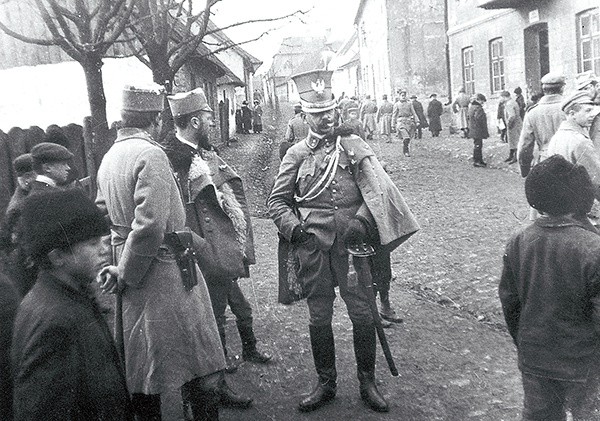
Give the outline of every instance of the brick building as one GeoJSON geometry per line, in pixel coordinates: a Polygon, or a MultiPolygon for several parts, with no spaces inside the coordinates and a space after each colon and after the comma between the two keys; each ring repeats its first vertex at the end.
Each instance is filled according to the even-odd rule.
{"type": "Polygon", "coordinates": [[[448,29],[452,91],[456,93],[460,86],[465,86],[468,93],[481,92],[491,99],[489,106],[494,106],[499,93],[503,90],[513,91],[518,85],[528,96],[541,90],[539,79],[550,71],[563,73],[567,78],[567,90],[572,89],[576,74],[590,69],[600,75],[600,2],[596,0],[448,0],[448,29]]]}
{"type": "Polygon", "coordinates": [[[432,92],[445,93],[447,89],[445,6],[445,0],[361,0],[355,18],[360,54],[361,77],[360,94],[369,94],[379,99],[384,93],[389,95],[401,88],[407,89],[410,93],[427,94],[432,92]]]}

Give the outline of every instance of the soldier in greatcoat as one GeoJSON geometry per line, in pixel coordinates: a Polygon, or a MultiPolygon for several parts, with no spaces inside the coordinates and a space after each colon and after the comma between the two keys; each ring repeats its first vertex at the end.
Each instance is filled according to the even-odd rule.
{"type": "Polygon", "coordinates": [[[509,155],[505,162],[512,164],[517,162],[517,148],[522,128],[522,121],[520,113],[520,107],[516,100],[512,99],[510,93],[507,91],[502,91],[500,95],[502,101],[504,105],[504,120],[506,127],[506,134],[509,147],[509,155]]]}
{"type": "Polygon", "coordinates": [[[388,96],[384,94],[382,97],[382,101],[377,112],[377,116],[376,118],[379,125],[380,134],[384,135],[388,141],[390,137],[391,133],[392,122],[393,104],[388,100],[388,96]]]}
{"type": "Polygon", "coordinates": [[[399,94],[399,100],[394,104],[392,118],[392,124],[396,131],[399,138],[403,140],[403,155],[410,158],[410,142],[414,135],[419,118],[411,101],[408,100],[406,90],[401,90],[399,94]]]}
{"type": "Polygon", "coordinates": [[[355,135],[337,136],[334,131],[334,109],[336,105],[331,93],[331,71],[317,70],[292,76],[298,90],[310,129],[309,136],[303,141],[291,147],[283,158],[273,189],[268,201],[269,212],[283,237],[294,244],[299,262],[298,278],[305,292],[310,316],[309,332],[318,382],[314,390],[299,403],[300,411],[312,411],[332,400],[336,395],[337,379],[335,350],[332,326],[333,304],[336,296],[334,287],[338,286],[353,325],[354,346],[361,398],[372,410],[383,412],[388,411],[388,404],[377,388],[374,377],[376,341],[374,318],[366,285],[360,274],[358,285],[351,286],[348,279],[349,261],[348,246],[369,242],[378,235],[380,244],[391,251],[418,230],[419,226],[399,191],[385,172],[369,145],[355,135]]]}
{"type": "MultiPolygon", "coordinates": [[[[98,171],[98,193],[96,202],[111,221],[111,244],[115,263],[119,269],[116,286],[113,273],[105,283],[104,290],[122,289],[123,329],[127,381],[137,415],[145,419],[160,417],[165,421],[185,419],[184,409],[192,411],[194,419],[211,420],[218,416],[218,403],[215,391],[221,372],[225,367],[224,355],[206,284],[201,272],[195,267],[197,284],[185,282],[176,259],[176,249],[166,241],[166,233],[185,231],[186,215],[180,191],[164,149],[152,139],[160,128],[159,114],[163,107],[164,96],[157,85],[146,88],[126,87],[123,92],[122,126],[113,145],[104,157],[98,171]]],[[[194,244],[197,250],[205,249],[204,240],[194,234],[194,244]]]]}

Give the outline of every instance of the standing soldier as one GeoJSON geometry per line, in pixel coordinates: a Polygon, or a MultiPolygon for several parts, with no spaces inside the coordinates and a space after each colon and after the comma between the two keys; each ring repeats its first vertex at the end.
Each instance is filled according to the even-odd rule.
{"type": "Polygon", "coordinates": [[[393,105],[392,103],[388,101],[388,96],[383,94],[382,98],[382,102],[377,112],[377,121],[379,125],[380,133],[385,136],[388,142],[390,141],[392,121],[393,105]]]}
{"type": "Polygon", "coordinates": [[[300,104],[296,104],[294,107],[294,117],[289,120],[287,124],[287,127],[284,139],[279,147],[279,152],[280,158],[281,160],[289,148],[295,143],[307,137],[308,133],[308,126],[305,121],[303,112],[300,104]]]}
{"type": "MultiPolygon", "coordinates": [[[[587,91],[596,106],[600,106],[600,82],[597,76],[590,71],[588,71],[579,75],[577,79],[577,90],[583,91],[587,91]]],[[[594,119],[590,128],[590,137],[597,150],[600,151],[600,112],[594,119]]]]}
{"type": "Polygon", "coordinates": [[[403,140],[403,155],[410,158],[410,149],[409,151],[410,141],[415,134],[416,125],[419,120],[415,110],[412,104],[412,102],[408,101],[406,89],[399,92],[399,100],[395,103],[393,108],[392,123],[396,130],[398,137],[403,140]]]}
{"type": "Polygon", "coordinates": [[[335,286],[339,286],[340,295],[345,302],[353,327],[354,347],[362,401],[374,411],[388,412],[388,404],[378,390],[374,378],[376,342],[374,317],[368,291],[361,273],[358,280],[359,285],[349,285],[349,246],[370,242],[378,233],[382,247],[392,250],[418,230],[419,226],[399,191],[385,172],[369,146],[361,139],[353,135],[337,136],[334,132],[334,109],[336,105],[331,93],[331,71],[315,70],[293,76],[310,128],[309,137],[293,146],[284,157],[271,194],[267,202],[270,214],[283,237],[295,244],[299,265],[298,277],[306,294],[310,318],[309,332],[318,382],[314,390],[300,402],[299,410],[312,411],[332,400],[336,395],[337,377],[332,321],[335,286]]]}
{"type": "Polygon", "coordinates": [[[427,128],[429,126],[426,118],[424,113],[424,109],[422,103],[417,100],[417,95],[412,94],[410,98],[411,98],[413,107],[418,117],[417,128],[416,139],[422,139],[422,132],[423,128],[427,128]]]}
{"type": "Polygon", "coordinates": [[[463,137],[468,137],[468,113],[470,98],[466,93],[465,88],[461,86],[458,94],[452,106],[452,109],[456,116],[456,122],[458,127],[463,133],[463,137]]]}
{"type": "MultiPolygon", "coordinates": [[[[175,124],[176,132],[172,163],[181,186],[186,209],[187,221],[191,229],[205,240],[206,249],[200,251],[200,267],[205,277],[229,371],[235,371],[236,367],[226,349],[225,314],[229,297],[233,293],[232,310],[238,315],[238,305],[251,314],[238,322],[238,328],[242,342],[244,359],[264,363],[271,359],[257,351],[252,322],[251,309],[239,287],[236,279],[249,277],[249,265],[255,263],[253,236],[249,212],[241,178],[215,152],[209,140],[210,128],[214,126],[213,112],[201,87],[192,91],[173,95],[168,98],[175,124]]],[[[252,399],[237,395],[227,385],[223,376],[220,385],[221,403],[230,406],[245,408],[250,406],[252,399]]]]}
{"type": "Polygon", "coordinates": [[[517,162],[517,148],[522,127],[522,120],[520,114],[520,108],[516,100],[512,99],[508,91],[502,91],[500,95],[501,96],[501,100],[504,104],[504,119],[506,127],[506,133],[509,146],[509,157],[505,160],[509,165],[517,162]]]}
{"type": "MultiPolygon", "coordinates": [[[[179,188],[164,150],[152,138],[160,129],[159,114],[163,107],[162,88],[157,85],[147,88],[126,87],[123,93],[122,126],[113,145],[104,157],[98,171],[98,189],[97,204],[111,220],[111,241],[115,262],[118,266],[118,288],[122,289],[125,360],[128,387],[133,396],[133,406],[140,419],[184,420],[184,406],[194,414],[195,419],[207,421],[218,417],[218,403],[215,388],[220,373],[225,367],[225,359],[206,284],[199,270],[181,272],[178,262],[183,256],[179,253],[180,245],[168,240],[185,230],[186,216],[179,188]]],[[[192,234],[195,246],[199,251],[205,249],[204,239],[192,234]]],[[[115,290],[115,280],[113,275],[103,288],[108,291],[115,290]]]]}
{"type": "Polygon", "coordinates": [[[377,107],[375,101],[371,100],[371,96],[367,95],[360,109],[360,118],[363,124],[363,127],[366,135],[366,139],[372,139],[374,134],[377,129],[376,121],[377,107]]]}
{"type": "Polygon", "coordinates": [[[538,150],[538,157],[534,165],[539,162],[548,157],[547,150],[548,143],[565,118],[565,116],[561,109],[562,95],[565,83],[565,79],[563,75],[552,73],[547,73],[541,80],[544,95],[535,106],[530,109],[525,115],[523,126],[517,149],[518,160],[520,167],[522,177],[526,177],[531,168],[534,155],[534,148],[537,144],[538,150]]]}
{"type": "Polygon", "coordinates": [[[441,120],[441,116],[443,113],[443,106],[441,102],[437,98],[437,94],[434,93],[430,95],[430,101],[427,108],[427,116],[429,119],[429,129],[432,134],[432,137],[438,137],[442,129],[441,120]]]}

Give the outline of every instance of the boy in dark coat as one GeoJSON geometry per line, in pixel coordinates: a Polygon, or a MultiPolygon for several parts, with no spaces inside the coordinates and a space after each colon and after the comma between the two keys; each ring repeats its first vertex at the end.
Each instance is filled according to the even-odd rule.
{"type": "Polygon", "coordinates": [[[487,119],[486,114],[483,108],[483,104],[486,102],[486,98],[483,94],[479,93],[472,101],[468,111],[468,132],[474,143],[473,156],[473,165],[476,167],[485,167],[488,165],[483,161],[482,154],[483,139],[487,139],[489,135],[487,124],[487,119]]]}
{"type": "Polygon", "coordinates": [[[422,103],[417,100],[417,95],[413,95],[409,98],[411,98],[413,107],[417,114],[418,118],[416,135],[415,138],[420,140],[422,137],[422,130],[429,126],[427,119],[424,113],[424,109],[422,103]]]}
{"type": "Polygon", "coordinates": [[[594,202],[594,188],[585,167],[569,162],[560,155],[554,155],[533,167],[525,182],[526,197],[530,205],[542,214],[534,223],[514,235],[508,243],[503,259],[504,265],[499,287],[499,294],[508,329],[517,347],[519,368],[522,373],[524,396],[523,420],[566,420],[566,407],[570,409],[574,420],[599,420],[597,391],[598,381],[598,356],[600,338],[600,237],[586,216],[594,202]]]}
{"type": "Polygon", "coordinates": [[[24,244],[30,256],[41,268],[36,283],[20,305],[15,320],[11,355],[14,385],[14,420],[44,420],[130,420],[129,396],[123,371],[111,334],[93,294],[90,284],[98,274],[103,260],[101,253],[101,236],[108,234],[108,225],[94,204],[79,190],[53,190],[30,196],[26,199],[20,223],[24,244]]]}

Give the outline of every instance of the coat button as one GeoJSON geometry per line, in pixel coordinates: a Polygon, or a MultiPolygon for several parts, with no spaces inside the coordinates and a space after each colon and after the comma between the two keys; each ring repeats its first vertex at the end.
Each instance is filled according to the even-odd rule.
{"type": "Polygon", "coordinates": [[[332,193],[336,193],[338,191],[336,189],[332,189],[332,193]]]}
{"type": "Polygon", "coordinates": [[[334,206],[334,209],[337,210],[338,210],[338,206],[334,206]]]}
{"type": "Polygon", "coordinates": [[[210,219],[211,218],[207,217],[203,220],[205,220],[205,222],[210,222],[210,219]]]}

